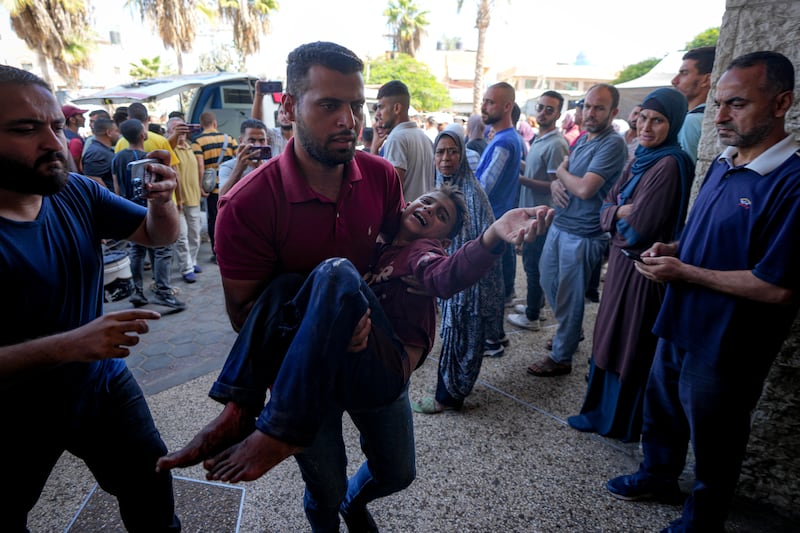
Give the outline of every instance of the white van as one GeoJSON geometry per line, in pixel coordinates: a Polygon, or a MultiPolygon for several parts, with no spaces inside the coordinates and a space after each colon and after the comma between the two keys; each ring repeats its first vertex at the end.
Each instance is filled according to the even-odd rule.
{"type": "MultiPolygon", "coordinates": [[[[213,111],[216,117],[219,130],[228,134],[235,138],[239,136],[241,123],[250,117],[255,91],[255,83],[260,80],[255,76],[238,73],[216,72],[218,73],[203,73],[141,80],[100,91],[89,96],[76,98],[70,102],[74,105],[120,106],[135,102],[146,104],[184,93],[191,96],[185,113],[186,123],[199,123],[200,115],[206,111],[213,111]]],[[[264,97],[263,106],[263,120],[268,127],[275,127],[275,114],[279,105],[283,88],[282,82],[276,80],[274,88],[278,90],[264,97]]],[[[371,126],[372,122],[369,108],[365,102],[364,109],[364,127],[371,126]]]]}
{"type": "MultiPolygon", "coordinates": [[[[89,96],[76,98],[70,102],[74,105],[97,105],[117,107],[135,102],[146,104],[158,101],[168,97],[185,93],[190,98],[188,108],[184,110],[187,123],[199,123],[200,115],[206,111],[213,111],[216,117],[219,130],[229,134],[235,138],[239,136],[241,123],[250,117],[257,77],[246,74],[221,72],[223,73],[203,73],[141,80],[100,91],[89,96]]],[[[275,127],[275,112],[279,103],[282,89],[282,82],[276,82],[281,90],[264,98],[264,121],[268,127],[275,127]]]]}

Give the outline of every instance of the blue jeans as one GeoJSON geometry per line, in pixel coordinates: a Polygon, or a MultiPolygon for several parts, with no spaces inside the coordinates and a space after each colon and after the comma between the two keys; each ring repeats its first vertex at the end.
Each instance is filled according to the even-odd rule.
{"type": "Polygon", "coordinates": [[[169,282],[170,278],[172,255],[172,250],[171,246],[158,247],[151,248],[134,243],[131,243],[130,253],[131,271],[133,280],[137,291],[143,291],[143,262],[145,257],[149,250],[152,250],[153,256],[153,273],[156,288],[155,293],[159,296],[168,296],[172,295],[170,283],[169,282]]]}
{"type": "Polygon", "coordinates": [[[259,430],[281,440],[307,448],[296,457],[307,485],[305,502],[306,512],[315,531],[338,530],[340,506],[364,505],[375,498],[401,490],[414,479],[414,444],[407,385],[411,370],[406,353],[374,295],[351,263],[343,259],[329,259],[320,264],[305,280],[297,274],[282,275],[272,281],[251,310],[210,395],[221,402],[234,401],[254,413],[261,412],[255,425],[259,430]],[[362,445],[368,460],[348,484],[345,472],[346,461],[341,432],[341,418],[344,411],[348,412],[361,432],[362,445]],[[346,352],[356,322],[371,308],[372,329],[366,350],[356,353],[346,352]],[[272,387],[269,403],[264,406],[267,387],[272,387]]]}
{"type": "Polygon", "coordinates": [[[27,515],[36,502],[47,479],[60,456],[66,450],[84,461],[101,487],[118,499],[123,523],[129,532],[180,532],[180,522],[175,515],[171,475],[167,472],[155,473],[155,462],[168,451],[156,428],[141,390],[129,370],[119,360],[106,360],[90,365],[67,365],[0,394],[0,418],[6,428],[13,428],[13,432],[0,439],[0,457],[6,458],[3,470],[4,481],[0,485],[0,529],[9,533],[26,532],[27,515]]]}
{"type": "Polygon", "coordinates": [[[538,320],[541,308],[544,302],[544,293],[541,286],[539,265],[546,240],[546,234],[537,237],[533,242],[524,244],[522,250],[522,259],[527,281],[526,308],[526,315],[529,320],[538,320]]]}
{"type": "Polygon", "coordinates": [[[558,328],[553,341],[552,359],[557,363],[570,364],[579,344],[583,323],[585,295],[593,269],[602,259],[603,251],[607,245],[608,238],[607,234],[591,238],[578,236],[561,230],[555,226],[551,226],[547,235],[540,263],[541,284],[558,323],[558,328]]]}
{"type": "Polygon", "coordinates": [[[688,441],[692,441],[696,459],[695,480],[691,493],[683,508],[682,525],[688,531],[722,531],[729,507],[734,494],[750,431],[750,415],[760,397],[769,364],[760,364],[756,367],[742,368],[730,364],[724,371],[700,356],[686,351],[660,338],[645,392],[642,439],[644,459],[636,476],[667,482],[677,480],[684,467],[688,441]]]}

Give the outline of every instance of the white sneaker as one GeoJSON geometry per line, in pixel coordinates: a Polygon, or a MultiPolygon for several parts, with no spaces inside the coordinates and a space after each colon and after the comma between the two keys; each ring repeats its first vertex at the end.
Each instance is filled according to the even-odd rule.
{"type": "Polygon", "coordinates": [[[538,320],[530,321],[525,314],[519,314],[511,313],[506,318],[508,322],[515,326],[533,331],[539,331],[541,327],[538,320]]]}
{"type": "MultiPolygon", "coordinates": [[[[527,306],[523,304],[516,304],[513,310],[522,315],[526,315],[527,310],[527,306]]],[[[540,310],[540,312],[538,320],[541,322],[545,322],[548,320],[547,316],[547,312],[543,306],[540,310]]]]}

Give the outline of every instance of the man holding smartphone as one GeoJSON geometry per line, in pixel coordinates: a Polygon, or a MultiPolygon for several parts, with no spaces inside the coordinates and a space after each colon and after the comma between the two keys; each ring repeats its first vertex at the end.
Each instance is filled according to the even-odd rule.
{"type": "Polygon", "coordinates": [[[240,179],[260,166],[273,156],[268,139],[266,126],[261,120],[249,119],[242,122],[240,129],[239,144],[235,158],[226,161],[221,164],[219,170],[219,176],[220,196],[224,194],[234,186],[240,179]]]}

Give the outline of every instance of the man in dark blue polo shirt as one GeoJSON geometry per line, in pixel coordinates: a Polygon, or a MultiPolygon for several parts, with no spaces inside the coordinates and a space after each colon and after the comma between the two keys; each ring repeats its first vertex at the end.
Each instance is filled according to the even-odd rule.
{"type": "Polygon", "coordinates": [[[642,445],[645,458],[636,474],[611,479],[606,486],[615,497],[628,500],[672,498],[678,494],[677,478],[683,470],[689,438],[696,455],[696,479],[681,516],[663,531],[678,532],[689,531],[722,532],[737,482],[749,434],[751,412],[759,398],[768,371],[798,310],[796,295],[800,278],[800,160],[797,143],[784,129],[784,118],[793,102],[794,68],[787,58],[775,52],[757,52],[734,59],[720,79],[716,91],[716,126],[721,143],[727,147],[711,166],[679,243],[658,243],[642,254],[644,263],[637,263],[637,270],[650,279],[670,283],[654,331],[660,338],[645,394],[642,445]]]}

